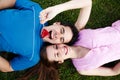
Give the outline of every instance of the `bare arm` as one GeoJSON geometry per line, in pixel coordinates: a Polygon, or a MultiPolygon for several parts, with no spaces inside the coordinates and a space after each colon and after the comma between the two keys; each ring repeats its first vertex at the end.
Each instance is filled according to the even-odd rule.
{"type": "Polygon", "coordinates": [[[57,5],[50,7],[47,8],[40,13],[40,18],[42,19],[40,19],[42,24],[52,19],[58,14],[64,11],[72,9],[76,9],[81,8],[80,14],[75,25],[76,25],[78,30],[79,30],[85,26],[89,18],[91,10],[92,4],[92,0],[72,0],[70,1],[69,1],[65,3],[57,5]],[[79,25],[81,26],[78,26],[79,25]]]}
{"type": "Polygon", "coordinates": [[[76,28],[77,26],[78,31],[79,31],[86,26],[87,23],[89,19],[91,11],[92,6],[92,2],[91,1],[90,5],[89,5],[85,7],[80,9],[80,12],[77,20],[75,24],[76,28]]]}
{"type": "Polygon", "coordinates": [[[54,6],[52,7],[57,7],[58,10],[59,8],[59,12],[62,12],[68,10],[74,9],[83,8],[88,6],[91,5],[92,1],[90,0],[71,0],[65,3],[54,6]]]}
{"type": "Polygon", "coordinates": [[[3,9],[13,7],[16,1],[17,0],[0,0],[0,9],[3,9]]]}
{"type": "Polygon", "coordinates": [[[70,1],[60,5],[58,5],[59,9],[61,9],[60,13],[61,12],[66,11],[67,10],[81,8],[80,11],[78,18],[75,24],[75,25],[77,28],[79,32],[82,28],[84,28],[87,23],[90,16],[92,5],[92,0],[73,0],[71,1],[70,1]]]}
{"type": "Polygon", "coordinates": [[[0,55],[0,71],[5,72],[9,72],[13,71],[13,70],[10,65],[8,61],[2,57],[0,55]]]}
{"type": "Polygon", "coordinates": [[[82,71],[78,71],[81,75],[85,75],[94,76],[114,76],[120,74],[120,62],[117,64],[112,68],[105,67],[101,67],[91,70],[82,71]]]}

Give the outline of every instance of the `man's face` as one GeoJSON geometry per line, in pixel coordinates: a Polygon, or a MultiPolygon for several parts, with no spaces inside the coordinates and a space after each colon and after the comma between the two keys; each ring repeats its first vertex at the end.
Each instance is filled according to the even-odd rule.
{"type": "Polygon", "coordinates": [[[42,37],[45,42],[54,43],[52,44],[63,43],[67,43],[71,41],[69,40],[71,40],[73,35],[71,29],[70,28],[66,26],[66,27],[62,25],[58,22],[57,22],[52,25],[45,27],[44,26],[41,32],[41,35],[45,35],[42,37]]]}

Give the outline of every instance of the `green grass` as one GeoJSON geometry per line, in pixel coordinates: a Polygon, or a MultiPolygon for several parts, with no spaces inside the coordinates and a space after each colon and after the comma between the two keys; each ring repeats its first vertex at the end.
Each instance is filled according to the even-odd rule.
{"type": "MultiPolygon", "coordinates": [[[[111,25],[111,23],[119,19],[120,19],[120,0],[93,0],[93,6],[91,15],[86,27],[87,28],[96,28],[105,27],[111,25]]],[[[89,76],[85,76],[79,75],[73,66],[70,61],[66,61],[65,63],[61,65],[59,70],[60,74],[60,76],[61,80],[118,80],[120,79],[120,75],[111,77],[101,77],[89,76]]],[[[77,18],[79,11],[79,9],[75,10],[71,10],[63,12],[56,16],[53,20],[49,21],[49,24],[51,24],[56,21],[65,21],[70,22],[74,24],[77,18]]],[[[4,73],[0,72],[0,80],[16,80],[16,78],[21,76],[22,74],[23,76],[24,71],[22,71],[18,72],[4,73]]],[[[47,7],[55,5],[61,3],[68,1],[70,0],[32,0],[39,3],[43,8],[47,8],[47,7]]],[[[30,79],[33,80],[35,79],[30,79]]]]}

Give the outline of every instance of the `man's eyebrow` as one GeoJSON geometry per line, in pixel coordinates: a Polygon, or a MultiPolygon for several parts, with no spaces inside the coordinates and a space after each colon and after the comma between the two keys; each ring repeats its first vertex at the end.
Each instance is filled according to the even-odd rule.
{"type": "Polygon", "coordinates": [[[62,26],[60,33],[61,31],[61,34],[64,34],[65,32],[65,30],[62,26]]]}
{"type": "Polygon", "coordinates": [[[63,33],[65,33],[65,29],[63,27],[63,33]]]}
{"type": "MultiPolygon", "coordinates": [[[[65,28],[62,27],[63,33],[65,33],[65,28]]],[[[65,39],[64,41],[64,37],[61,38],[63,43],[64,43],[65,39]]]]}

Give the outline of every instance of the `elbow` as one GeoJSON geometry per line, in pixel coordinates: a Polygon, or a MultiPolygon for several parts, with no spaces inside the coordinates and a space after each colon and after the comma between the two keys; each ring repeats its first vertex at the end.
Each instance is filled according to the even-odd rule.
{"type": "Polygon", "coordinates": [[[84,71],[78,71],[80,75],[86,75],[86,72],[84,71]]]}
{"type": "Polygon", "coordinates": [[[10,72],[15,71],[10,67],[8,68],[2,68],[0,71],[3,72],[10,72]]]}
{"type": "Polygon", "coordinates": [[[113,71],[113,75],[111,76],[116,76],[120,74],[120,72],[118,71],[113,71]]]}
{"type": "Polygon", "coordinates": [[[16,0],[8,0],[8,5],[9,7],[13,7],[15,4],[16,0]]]}
{"type": "Polygon", "coordinates": [[[4,69],[2,70],[0,71],[2,72],[13,72],[10,70],[4,69]]]}

